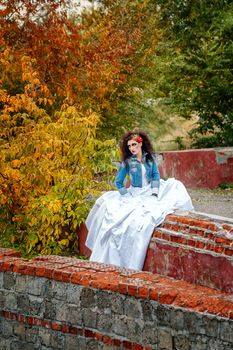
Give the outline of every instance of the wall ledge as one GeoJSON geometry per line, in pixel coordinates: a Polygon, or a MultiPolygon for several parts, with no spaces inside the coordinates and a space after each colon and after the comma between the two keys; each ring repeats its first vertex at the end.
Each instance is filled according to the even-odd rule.
{"type": "Polygon", "coordinates": [[[153,300],[163,304],[190,309],[199,312],[203,312],[228,318],[233,320],[233,302],[231,294],[218,291],[214,289],[192,284],[185,281],[175,280],[175,279],[144,271],[139,271],[117,267],[117,266],[86,261],[73,258],[57,256],[40,256],[30,260],[23,259],[18,257],[9,256],[7,250],[1,248],[0,265],[0,272],[11,273],[47,278],[66,283],[71,283],[123,294],[145,299],[153,300]]]}
{"type": "Polygon", "coordinates": [[[131,270],[110,265],[91,262],[68,257],[54,256],[39,256],[31,260],[21,258],[18,253],[8,249],[0,248],[0,349],[35,349],[52,350],[65,349],[74,350],[78,349],[119,350],[127,349],[136,350],[152,350],[197,349],[208,350],[213,349],[230,350],[233,345],[233,303],[232,294],[222,292],[149,272],[131,270]]]}

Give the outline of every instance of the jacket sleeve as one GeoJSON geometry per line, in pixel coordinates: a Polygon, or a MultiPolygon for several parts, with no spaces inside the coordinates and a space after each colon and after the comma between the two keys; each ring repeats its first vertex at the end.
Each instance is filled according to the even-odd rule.
{"type": "Polygon", "coordinates": [[[128,192],[125,186],[124,185],[124,181],[128,172],[127,169],[127,165],[123,162],[122,162],[117,172],[116,178],[115,180],[115,184],[117,188],[121,195],[124,195],[128,193],[128,192]]]}
{"type": "Polygon", "coordinates": [[[154,159],[153,158],[152,167],[152,173],[151,186],[153,190],[151,191],[154,193],[158,194],[158,192],[160,184],[160,175],[156,160],[154,159]]]}

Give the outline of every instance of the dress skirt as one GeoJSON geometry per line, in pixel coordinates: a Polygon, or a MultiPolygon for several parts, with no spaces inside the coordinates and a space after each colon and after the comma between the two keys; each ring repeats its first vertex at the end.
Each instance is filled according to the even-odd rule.
{"type": "Polygon", "coordinates": [[[137,270],[142,270],[147,250],[154,228],[162,223],[167,215],[177,210],[193,210],[191,199],[183,183],[173,178],[166,180],[160,180],[160,187],[158,197],[152,195],[152,190],[150,185],[140,188],[130,187],[127,194],[122,196],[118,191],[110,191],[105,193],[97,199],[86,220],[86,224],[88,231],[88,235],[86,241],[86,245],[92,252],[90,259],[92,261],[111,264],[137,270]]]}

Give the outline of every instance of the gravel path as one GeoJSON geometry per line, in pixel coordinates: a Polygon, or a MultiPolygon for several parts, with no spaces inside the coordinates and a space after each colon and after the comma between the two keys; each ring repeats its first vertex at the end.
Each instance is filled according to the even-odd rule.
{"type": "Polygon", "coordinates": [[[233,218],[233,189],[216,189],[212,190],[208,189],[191,189],[187,188],[188,191],[192,199],[193,204],[195,211],[205,213],[221,216],[229,218],[233,218]]]}

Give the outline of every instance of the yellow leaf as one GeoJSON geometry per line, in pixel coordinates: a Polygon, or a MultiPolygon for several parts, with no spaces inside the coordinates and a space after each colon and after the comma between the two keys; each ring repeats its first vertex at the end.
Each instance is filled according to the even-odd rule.
{"type": "Polygon", "coordinates": [[[67,239],[63,239],[58,242],[59,244],[68,246],[69,244],[69,240],[67,239]]]}

